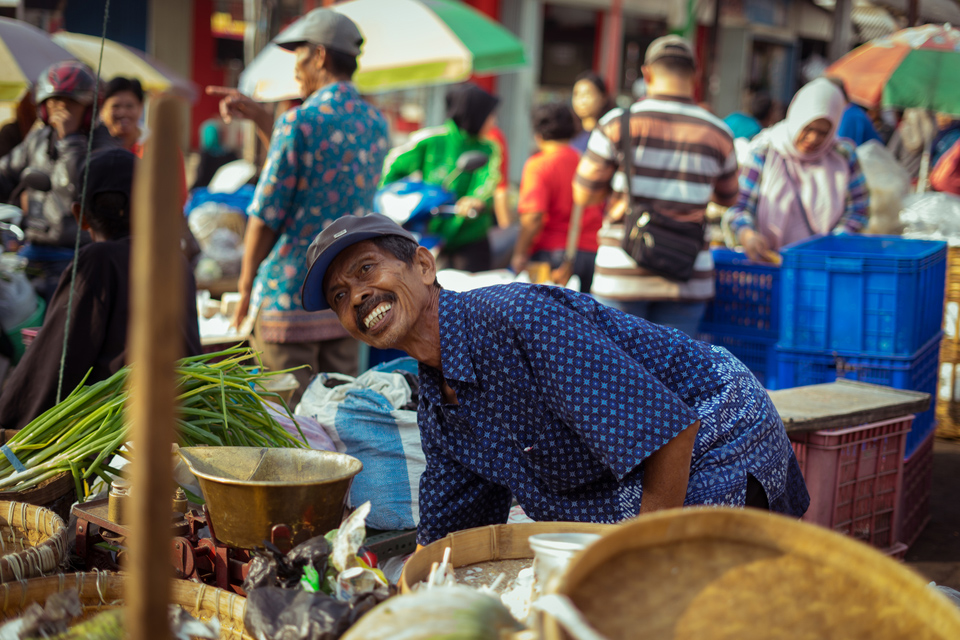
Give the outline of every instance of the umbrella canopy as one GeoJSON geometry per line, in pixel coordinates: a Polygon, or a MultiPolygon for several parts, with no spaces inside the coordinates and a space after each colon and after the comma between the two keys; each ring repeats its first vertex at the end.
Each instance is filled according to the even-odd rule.
{"type": "Polygon", "coordinates": [[[848,94],[853,101],[868,106],[882,105],[903,108],[914,107],[960,115],[960,32],[949,25],[923,25],[882,37],[861,46],[841,58],[827,69],[826,75],[838,76],[844,80],[848,94]]]}
{"type": "MultiPolygon", "coordinates": [[[[104,44],[101,78],[106,81],[118,76],[137,78],[147,92],[173,92],[192,101],[196,100],[199,91],[194,83],[180,76],[143,52],[114,41],[107,39],[104,44]]],[[[100,59],[101,37],[67,32],[54,33],[52,39],[93,69],[97,70],[100,59]]]]}
{"type": "Polygon", "coordinates": [[[45,69],[54,63],[66,60],[74,60],[75,56],[51,40],[48,34],[27,23],[17,20],[0,18],[0,101],[18,100],[26,90],[34,84],[45,69]]]}
{"type": "MultiPolygon", "coordinates": [[[[500,25],[470,7],[454,0],[353,0],[333,6],[333,10],[344,14],[356,23],[364,36],[364,44],[354,81],[361,92],[374,93],[426,85],[458,82],[466,79],[473,73],[494,73],[518,68],[526,64],[522,42],[500,25]]],[[[252,62],[240,76],[240,91],[258,100],[273,101],[297,97],[298,87],[294,79],[294,54],[270,43],[252,62]]]]}

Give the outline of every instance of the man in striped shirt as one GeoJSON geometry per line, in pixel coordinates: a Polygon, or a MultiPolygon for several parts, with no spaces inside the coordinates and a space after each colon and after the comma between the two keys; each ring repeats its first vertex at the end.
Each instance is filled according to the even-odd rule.
{"type": "MultiPolygon", "coordinates": [[[[633,169],[631,192],[634,204],[681,221],[703,222],[707,204],[712,200],[725,207],[734,204],[738,193],[737,166],[732,135],[726,124],[693,102],[695,61],[690,43],[678,36],[666,36],[653,41],[646,53],[643,75],[648,87],[647,98],[631,106],[630,128],[633,169]]],[[[714,295],[713,262],[706,244],[696,259],[693,276],[687,281],[672,280],[644,270],[619,246],[624,232],[622,219],[625,208],[626,177],[620,169],[622,109],[614,109],[601,120],[589,139],[587,151],[579,165],[574,184],[574,199],[579,206],[602,202],[611,189],[620,195],[619,203],[612,206],[601,232],[592,292],[606,304],[661,325],[670,326],[694,335],[707,303],[714,295]]]]}

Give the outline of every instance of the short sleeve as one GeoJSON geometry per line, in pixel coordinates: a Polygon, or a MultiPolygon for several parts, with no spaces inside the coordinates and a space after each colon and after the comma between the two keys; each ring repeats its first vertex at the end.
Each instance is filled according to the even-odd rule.
{"type": "Polygon", "coordinates": [[[549,197],[550,191],[546,182],[546,177],[543,164],[538,158],[532,158],[525,165],[521,182],[517,209],[519,214],[540,213],[547,213],[549,204],[549,197]]]}
{"type": "Polygon", "coordinates": [[[248,214],[259,218],[272,230],[279,233],[293,213],[295,195],[299,184],[299,174],[300,154],[304,146],[301,130],[301,124],[298,120],[299,109],[293,109],[283,116],[281,121],[275,126],[267,159],[256,188],[253,199],[248,209],[248,214]]]}
{"type": "MultiPolygon", "coordinates": [[[[604,332],[589,313],[620,313],[594,304],[593,310],[573,308],[562,292],[547,292],[537,286],[518,298],[519,308],[509,310],[507,331],[514,336],[518,347],[524,353],[546,404],[565,425],[577,433],[596,458],[621,480],[644,460],[700,418],[697,413],[636,359],[613,337],[604,332]]],[[[645,322],[621,313],[624,321],[635,324],[623,330],[644,331],[645,322]]]]}

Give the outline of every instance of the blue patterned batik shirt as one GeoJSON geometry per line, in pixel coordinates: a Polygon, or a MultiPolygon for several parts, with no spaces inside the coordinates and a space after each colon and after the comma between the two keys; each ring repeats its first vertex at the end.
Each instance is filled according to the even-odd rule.
{"type": "Polygon", "coordinates": [[[427,467],[421,478],[419,544],[427,544],[457,530],[505,522],[514,496],[532,519],[543,521],[616,522],[638,514],[642,496],[643,460],[699,419],[701,423],[693,452],[685,504],[744,505],[748,474],[763,484],[771,510],[800,517],[809,505],[808,493],[784,428],[768,395],[749,370],[726,350],[694,340],[681,333],[601,305],[592,298],[557,287],[511,284],[462,293],[440,292],[439,313],[442,371],[420,365],[421,392],[418,416],[427,467]],[[443,378],[456,393],[458,405],[447,404],[440,395],[443,378]]]}
{"type": "Polygon", "coordinates": [[[345,215],[365,215],[370,213],[388,145],[386,121],[376,109],[362,99],[353,84],[337,82],[317,90],[299,107],[288,111],[275,123],[268,155],[248,213],[259,218],[277,234],[277,241],[257,272],[252,293],[252,310],[261,305],[258,328],[260,340],[273,343],[302,343],[342,338],[348,335],[332,312],[307,312],[302,309],[300,287],[308,267],[307,250],[314,238],[335,220],[345,215]]]}

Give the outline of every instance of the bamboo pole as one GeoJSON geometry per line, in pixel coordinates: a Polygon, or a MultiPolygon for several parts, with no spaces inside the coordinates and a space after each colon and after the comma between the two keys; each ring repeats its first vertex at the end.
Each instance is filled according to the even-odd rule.
{"type": "Polygon", "coordinates": [[[131,307],[127,358],[132,365],[130,380],[131,390],[127,416],[132,428],[134,451],[131,499],[132,512],[129,567],[132,579],[127,595],[126,627],[130,638],[137,640],[169,639],[168,605],[171,600],[171,572],[169,563],[172,478],[171,445],[175,437],[176,400],[175,364],[182,351],[181,329],[183,278],[179,244],[181,225],[178,147],[182,125],[178,105],[173,97],[159,97],[152,108],[151,140],[136,172],[132,206],[131,307]]]}

